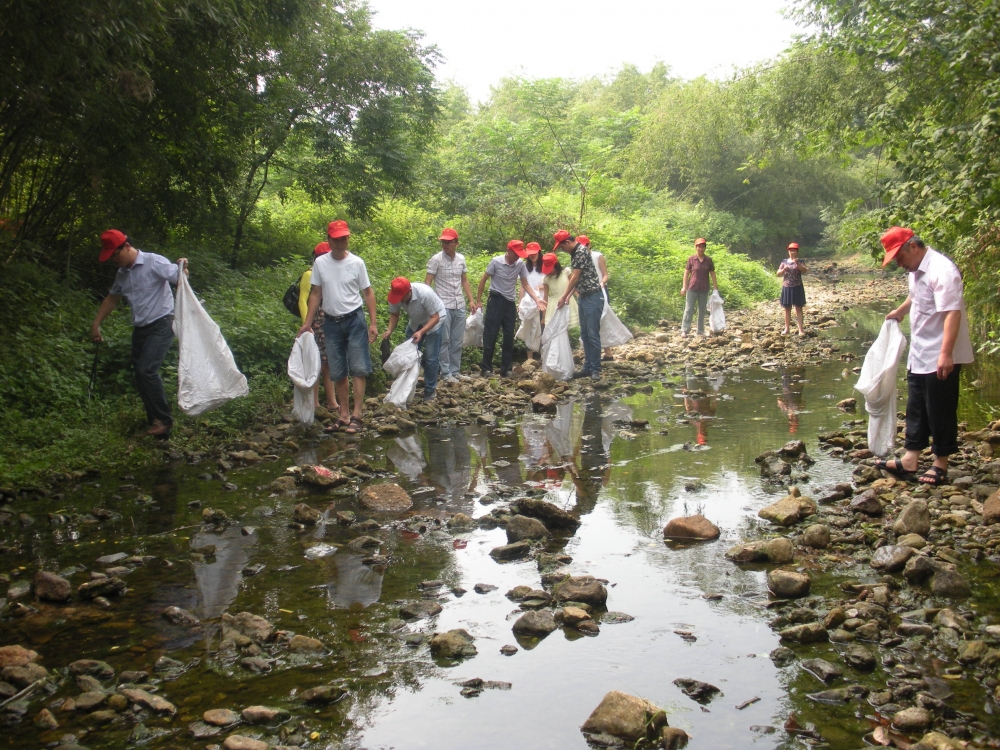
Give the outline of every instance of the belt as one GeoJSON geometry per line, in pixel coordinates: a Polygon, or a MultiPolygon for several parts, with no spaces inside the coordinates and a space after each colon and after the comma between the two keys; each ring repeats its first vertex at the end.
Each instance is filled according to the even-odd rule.
{"type": "Polygon", "coordinates": [[[591,292],[589,292],[585,294],[579,294],[579,299],[587,298],[594,295],[594,294],[598,294],[602,291],[599,289],[591,292]]]}
{"type": "Polygon", "coordinates": [[[149,323],[139,326],[133,326],[137,329],[142,329],[147,328],[165,321],[168,322],[172,322],[174,317],[174,313],[169,313],[149,323]]]}
{"type": "Polygon", "coordinates": [[[507,302],[514,303],[514,300],[507,297],[501,293],[496,291],[491,290],[489,294],[498,298],[506,300],[507,302]]]}
{"type": "Polygon", "coordinates": [[[358,312],[362,310],[362,306],[359,307],[344,315],[338,316],[332,316],[326,313],[326,318],[331,320],[335,322],[340,322],[345,319],[357,314],[358,312]]]}

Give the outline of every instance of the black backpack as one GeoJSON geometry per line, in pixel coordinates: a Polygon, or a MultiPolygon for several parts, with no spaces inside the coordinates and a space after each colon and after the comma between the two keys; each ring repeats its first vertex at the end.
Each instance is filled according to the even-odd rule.
{"type": "Polygon", "coordinates": [[[282,301],[285,308],[293,315],[297,318],[300,318],[299,304],[299,300],[301,276],[292,283],[286,291],[282,301]]]}

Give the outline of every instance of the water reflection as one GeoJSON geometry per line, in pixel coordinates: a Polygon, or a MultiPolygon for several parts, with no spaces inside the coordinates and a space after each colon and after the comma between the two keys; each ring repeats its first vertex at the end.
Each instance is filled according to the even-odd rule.
{"type": "Polygon", "coordinates": [[[688,377],[683,402],[685,416],[695,429],[695,441],[698,446],[708,446],[708,431],[709,423],[714,419],[716,415],[720,390],[725,380],[724,375],[716,375],[712,377],[688,377]]]}
{"type": "Polygon", "coordinates": [[[382,592],[383,575],[380,570],[362,563],[363,555],[341,552],[323,560],[333,569],[329,571],[333,580],[326,585],[329,603],[333,608],[348,609],[365,608],[378,601],[382,592]]]}
{"type": "Polygon", "coordinates": [[[803,410],[804,402],[803,394],[804,386],[802,379],[805,373],[805,368],[801,366],[789,366],[781,369],[781,394],[777,399],[778,408],[785,413],[788,419],[788,431],[791,436],[797,434],[799,429],[799,414],[803,410]]]}
{"type": "Polygon", "coordinates": [[[211,619],[221,615],[238,594],[243,571],[249,560],[249,550],[256,544],[257,534],[244,535],[239,526],[230,526],[218,533],[199,532],[192,537],[191,545],[194,550],[214,544],[215,553],[213,562],[200,562],[193,564],[199,598],[194,612],[202,619],[211,619]]]}
{"type": "MultiPolygon", "coordinates": [[[[427,464],[424,459],[423,450],[416,437],[412,435],[404,438],[398,436],[387,449],[386,455],[400,473],[408,477],[412,482],[416,482],[419,478],[423,469],[427,464]]],[[[432,456],[435,451],[431,451],[432,456]]]]}
{"type": "Polygon", "coordinates": [[[466,427],[428,427],[425,433],[428,441],[428,468],[430,481],[438,488],[449,505],[449,510],[454,513],[460,506],[471,505],[471,500],[466,501],[465,494],[474,487],[470,449],[470,438],[466,427]]]}

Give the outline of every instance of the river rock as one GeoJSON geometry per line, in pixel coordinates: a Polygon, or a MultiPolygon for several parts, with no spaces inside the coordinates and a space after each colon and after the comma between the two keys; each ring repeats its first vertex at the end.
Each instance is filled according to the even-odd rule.
{"type": "Polygon", "coordinates": [[[176,606],[171,606],[164,610],[163,617],[173,624],[178,625],[190,626],[199,624],[200,620],[194,615],[188,611],[176,606]]]}
{"type": "Polygon", "coordinates": [[[437,633],[431,639],[429,645],[432,655],[448,659],[456,659],[472,657],[478,653],[476,648],[473,644],[474,639],[465,629],[455,629],[442,633],[437,633]]]}
{"type": "Polygon", "coordinates": [[[930,585],[932,593],[936,596],[955,598],[968,597],[971,592],[969,585],[963,576],[956,571],[945,569],[938,569],[932,577],[930,585]]]}
{"type": "Polygon", "coordinates": [[[754,542],[747,542],[738,544],[732,547],[725,553],[725,557],[732,562],[741,563],[765,562],[767,559],[764,543],[759,540],[754,542]]]}
{"type": "Polygon", "coordinates": [[[906,563],[915,552],[913,548],[908,546],[894,545],[886,545],[876,550],[872,556],[870,562],[870,566],[877,570],[881,570],[888,573],[898,572],[904,568],[906,563]]]}
{"type": "Polygon", "coordinates": [[[806,644],[825,641],[829,639],[829,634],[822,624],[814,622],[793,626],[779,631],[780,640],[795,643],[806,644]]]}
{"type": "Polygon", "coordinates": [[[38,600],[55,603],[63,603],[69,601],[72,596],[72,586],[68,580],[51,572],[39,571],[33,578],[31,588],[38,600]]]}
{"type": "Polygon", "coordinates": [[[331,685],[325,685],[307,689],[299,694],[299,698],[308,705],[328,705],[336,702],[342,699],[348,693],[347,689],[341,686],[331,685]]]}
{"type": "Polygon", "coordinates": [[[892,720],[893,726],[901,732],[906,733],[913,733],[927,729],[931,725],[932,719],[930,712],[923,708],[917,707],[911,707],[900,711],[893,715],[892,720]]]}
{"type": "Polygon", "coordinates": [[[68,668],[71,675],[88,675],[96,678],[100,680],[108,680],[115,676],[115,671],[113,667],[105,661],[89,659],[81,659],[70,663],[68,668]]]}
{"type": "Polygon", "coordinates": [[[240,715],[234,711],[227,709],[213,709],[205,711],[202,718],[205,723],[218,727],[226,727],[237,723],[240,719],[240,715]]]}
{"type": "Polygon", "coordinates": [[[806,444],[801,440],[794,440],[786,443],[782,448],[778,450],[779,455],[791,458],[798,458],[806,453],[806,444]]]}
{"type": "Polygon", "coordinates": [[[359,493],[359,499],[363,507],[374,512],[402,512],[410,509],[413,504],[410,495],[399,485],[391,483],[383,483],[367,486],[359,493]]]}
{"type": "Polygon", "coordinates": [[[538,519],[518,514],[513,516],[508,523],[506,530],[508,542],[511,543],[527,540],[540,539],[551,536],[545,525],[538,519]]]}
{"type": "Polygon", "coordinates": [[[778,501],[760,510],[758,516],[782,526],[789,526],[794,524],[817,511],[817,506],[811,498],[794,496],[790,494],[778,501]]]}
{"type": "Polygon", "coordinates": [[[294,635],[289,642],[289,650],[294,653],[313,654],[326,652],[327,648],[320,640],[302,635],[294,635]]]}
{"type": "Polygon", "coordinates": [[[859,512],[871,516],[881,516],[883,512],[883,507],[874,490],[869,489],[852,498],[849,506],[852,511],[859,512]]]}
{"type": "Polygon", "coordinates": [[[495,561],[506,561],[518,559],[524,557],[529,554],[531,550],[531,544],[527,541],[520,541],[496,547],[491,550],[489,554],[495,561]]]}
{"type": "Polygon", "coordinates": [[[781,569],[770,571],[767,576],[768,588],[774,595],[783,598],[798,598],[808,595],[810,588],[810,580],[807,574],[781,569]]]}
{"type": "Polygon", "coordinates": [[[104,726],[113,722],[118,716],[116,712],[108,709],[95,711],[83,717],[82,722],[88,727],[92,729],[98,727],[104,726]]]}
{"type": "Polygon", "coordinates": [[[171,715],[176,714],[177,710],[175,706],[165,699],[157,695],[152,694],[144,690],[136,688],[125,688],[120,691],[131,702],[146,708],[156,713],[161,713],[171,715]]]}
{"type": "Polygon", "coordinates": [[[591,734],[606,734],[626,740],[635,740],[643,738],[652,733],[659,733],[661,729],[667,725],[667,719],[664,711],[648,701],[619,691],[608,692],[581,727],[581,731],[591,734]]]}
{"type": "Polygon", "coordinates": [[[963,632],[969,630],[969,621],[949,608],[944,608],[938,612],[934,619],[935,624],[942,627],[950,628],[959,632],[963,632]]]}
{"type": "Polygon", "coordinates": [[[687,678],[678,678],[673,681],[674,685],[679,687],[685,695],[702,704],[708,703],[717,695],[721,694],[721,690],[713,685],[705,682],[687,678]]]}
{"type": "Polygon", "coordinates": [[[551,503],[535,498],[521,498],[511,505],[511,511],[541,520],[549,530],[558,529],[574,531],[580,526],[580,521],[571,514],[551,503]]]}
{"type": "Polygon", "coordinates": [[[241,612],[234,616],[224,612],[222,616],[223,626],[249,638],[263,643],[270,642],[274,637],[274,629],[272,624],[262,617],[246,612],[241,612]]]}
{"type": "Polygon", "coordinates": [[[574,627],[583,622],[592,619],[591,615],[581,608],[570,606],[566,606],[561,611],[561,619],[564,624],[574,627]]]}
{"type": "Polygon", "coordinates": [[[526,612],[515,622],[512,628],[513,632],[524,635],[535,636],[543,636],[555,631],[558,626],[551,611],[544,610],[526,612]]]}
{"type": "Polygon", "coordinates": [[[796,658],[795,652],[788,648],[780,645],[769,653],[769,657],[776,667],[782,668],[788,666],[794,662],[796,658]]]}
{"type": "Polygon", "coordinates": [[[293,520],[297,523],[305,525],[313,525],[317,524],[321,517],[321,513],[317,510],[305,503],[297,503],[293,509],[293,520]]]}
{"type": "Polygon", "coordinates": [[[820,658],[815,658],[801,661],[801,667],[815,676],[824,683],[829,683],[843,675],[843,670],[838,666],[830,662],[820,658]]]}
{"type": "Polygon", "coordinates": [[[580,602],[598,607],[605,607],[607,600],[607,590],[604,585],[591,576],[571,576],[553,587],[553,597],[559,601],[568,602],[580,602]]]}
{"type": "Polygon", "coordinates": [[[960,743],[953,740],[939,732],[929,732],[922,737],[918,743],[910,746],[911,750],[964,750],[967,746],[965,742],[960,743]]]}
{"type": "Polygon", "coordinates": [[[761,476],[764,478],[773,478],[790,475],[791,473],[791,465],[774,454],[769,456],[759,457],[760,469],[761,476]]]}
{"type": "Polygon", "coordinates": [[[964,642],[958,652],[956,659],[959,663],[968,665],[977,663],[991,651],[989,647],[984,641],[973,640],[964,642]]]}
{"type": "Polygon", "coordinates": [[[876,665],[876,656],[868,649],[864,645],[857,644],[851,646],[844,652],[843,657],[846,664],[860,671],[872,671],[876,665]]]}
{"type": "Polygon", "coordinates": [[[825,549],[831,544],[831,532],[829,527],[824,524],[812,524],[806,528],[802,535],[801,543],[806,546],[818,549],[825,549]]]}
{"type": "Polygon", "coordinates": [[[448,520],[447,525],[451,528],[462,528],[474,526],[476,522],[472,517],[462,513],[456,513],[448,520]]]}
{"type": "Polygon", "coordinates": [[[344,484],[350,480],[338,471],[335,471],[321,465],[304,466],[300,477],[304,483],[321,488],[328,488],[344,484]]]}
{"type": "Polygon", "coordinates": [[[664,750],[679,750],[686,747],[690,738],[684,730],[674,727],[665,726],[660,729],[660,747],[664,750]]]}
{"type": "Polygon", "coordinates": [[[983,504],[983,522],[987,525],[991,525],[1000,522],[1000,488],[991,494],[983,504]]]}
{"type": "Polygon", "coordinates": [[[75,710],[82,712],[89,712],[97,708],[106,702],[108,698],[107,693],[96,691],[88,691],[81,694],[75,698],[75,710]]]}
{"type": "Polygon", "coordinates": [[[290,718],[290,713],[284,709],[256,705],[245,708],[241,713],[242,718],[246,723],[254,725],[267,725],[279,723],[285,721],[290,718]]]}
{"type": "Polygon", "coordinates": [[[683,541],[704,541],[717,539],[721,533],[720,529],[701,514],[671,519],[664,528],[663,535],[665,539],[683,541]]]}
{"type": "Polygon", "coordinates": [[[539,393],[532,397],[531,402],[532,407],[535,412],[549,413],[553,413],[557,411],[558,403],[558,398],[549,393],[539,393]]]}
{"type": "Polygon", "coordinates": [[[925,538],[917,534],[906,534],[897,538],[897,543],[901,546],[905,546],[910,547],[916,550],[923,549],[927,544],[925,538]]]}
{"type": "Polygon", "coordinates": [[[222,730],[220,727],[210,725],[199,720],[188,725],[188,733],[196,740],[205,740],[219,735],[222,730]]]}
{"type": "Polygon", "coordinates": [[[294,491],[296,488],[296,477],[289,475],[282,475],[273,480],[270,484],[271,488],[277,491],[286,493],[294,491]]]}
{"type": "Polygon", "coordinates": [[[794,553],[794,549],[793,545],[789,539],[782,537],[770,539],[763,542],[763,550],[767,561],[774,564],[787,564],[793,562],[794,553]]]}
{"type": "Polygon", "coordinates": [[[79,586],[76,593],[83,599],[91,600],[100,597],[118,596],[125,593],[127,587],[124,581],[116,577],[108,577],[87,582],[79,586]]]}
{"type": "Polygon", "coordinates": [[[925,556],[921,555],[915,555],[909,559],[904,567],[903,574],[904,578],[912,584],[922,583],[933,575],[937,571],[938,567],[934,562],[925,556]]]}
{"type": "Polygon", "coordinates": [[[241,735],[230,735],[222,744],[223,750],[269,750],[269,746],[266,742],[241,735]]]}
{"type": "Polygon", "coordinates": [[[437,615],[443,610],[442,606],[437,602],[432,600],[415,600],[406,602],[400,607],[400,617],[405,620],[420,620],[429,618],[437,615]]]}
{"type": "Polygon", "coordinates": [[[39,654],[33,650],[27,649],[19,645],[0,646],[0,669],[12,666],[24,666],[39,659],[39,654]]]}
{"type": "Polygon", "coordinates": [[[52,730],[58,728],[59,724],[55,717],[49,709],[43,708],[35,717],[34,722],[35,726],[44,731],[52,730]]]}
{"type": "Polygon", "coordinates": [[[893,525],[893,530],[899,535],[915,534],[926,537],[930,530],[931,520],[928,505],[924,500],[917,499],[912,501],[905,506],[899,514],[893,525]]]}

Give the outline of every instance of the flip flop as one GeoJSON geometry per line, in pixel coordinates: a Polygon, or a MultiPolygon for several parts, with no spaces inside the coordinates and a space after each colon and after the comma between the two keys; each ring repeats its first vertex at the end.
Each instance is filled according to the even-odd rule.
{"type": "Polygon", "coordinates": [[[932,465],[928,470],[917,479],[919,484],[931,486],[940,486],[946,484],[948,480],[948,476],[947,471],[936,466],[932,465]]]}
{"type": "Polygon", "coordinates": [[[890,461],[886,461],[879,459],[874,464],[875,468],[886,471],[896,477],[908,481],[915,481],[916,477],[916,471],[910,471],[905,469],[902,465],[900,459],[890,459],[890,461]]]}
{"type": "Polygon", "coordinates": [[[344,430],[345,433],[351,435],[356,434],[363,426],[362,420],[356,416],[351,416],[348,424],[344,430]]]}

